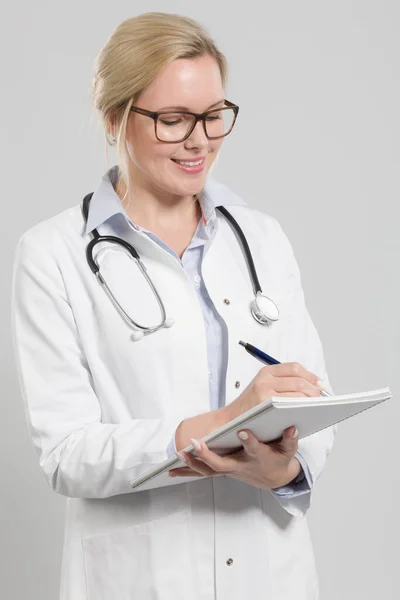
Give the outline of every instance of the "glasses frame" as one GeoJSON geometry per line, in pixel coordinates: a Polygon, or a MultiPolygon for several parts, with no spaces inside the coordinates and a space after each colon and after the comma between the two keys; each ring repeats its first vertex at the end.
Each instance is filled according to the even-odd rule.
{"type": "Polygon", "coordinates": [[[228,135],[232,130],[236,120],[239,110],[239,106],[224,98],[224,102],[227,106],[207,110],[203,113],[195,113],[190,111],[178,110],[174,111],[171,109],[156,112],[133,106],[129,110],[151,118],[154,120],[154,130],[156,139],[161,142],[166,143],[178,143],[184,141],[191,135],[197,124],[200,119],[203,123],[203,129],[206,136],[209,140],[219,139],[228,135]],[[173,113],[178,112],[182,114],[187,114],[193,116],[195,119],[193,125],[185,137],[177,141],[168,141],[160,139],[157,134],[157,121],[160,115],[173,113]],[[220,136],[215,136],[211,137],[207,135],[206,126],[205,118],[212,112],[234,109],[234,118],[231,126],[228,132],[220,136]]]}

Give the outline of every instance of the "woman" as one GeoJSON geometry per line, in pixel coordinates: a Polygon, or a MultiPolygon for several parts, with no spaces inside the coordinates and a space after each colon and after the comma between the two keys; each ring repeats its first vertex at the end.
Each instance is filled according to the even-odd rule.
{"type": "MultiPolygon", "coordinates": [[[[13,316],[15,351],[28,421],[43,472],[54,491],[68,497],[60,597],[64,600],[187,599],[195,600],[261,598],[273,600],[317,599],[318,583],[306,518],[311,492],[332,447],[335,430],[331,428],[297,442],[295,426],[286,429],[280,444],[262,444],[246,429],[241,452],[222,458],[210,451],[200,438],[270,396],[319,396],[321,379],[330,390],[320,340],[305,305],[298,267],[290,243],[275,218],[251,208],[225,185],[207,178],[225,136],[231,132],[239,107],[225,99],[227,61],[201,26],[185,16],[151,12],[122,22],[115,30],[98,56],[93,87],[94,103],[100,114],[107,135],[118,141],[119,164],[106,171],[84,214],[82,202],[29,229],[20,239],[15,257],[13,316]],[[166,319],[154,332],[145,332],[125,319],[88,266],[86,250],[97,227],[100,234],[117,236],[134,246],[165,307],[166,319]],[[252,288],[246,261],[236,235],[217,206],[225,206],[239,223],[249,243],[262,289],[279,305],[280,319],[263,325],[251,316],[252,288]],[[172,470],[170,486],[133,493],[131,481],[192,443],[198,448],[196,456],[186,454],[187,466],[172,470]],[[282,364],[262,367],[237,344],[241,338],[280,358],[282,364]],[[183,110],[202,115],[197,121],[183,110]]],[[[101,242],[94,253],[105,279],[124,310],[135,322],[152,326],[160,323],[160,308],[143,274],[120,246],[101,242]]]]}

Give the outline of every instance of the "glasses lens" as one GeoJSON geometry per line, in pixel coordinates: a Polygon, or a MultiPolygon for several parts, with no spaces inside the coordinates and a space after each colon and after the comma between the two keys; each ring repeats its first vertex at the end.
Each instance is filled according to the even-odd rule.
{"type": "MultiPolygon", "coordinates": [[[[194,117],[187,114],[175,112],[164,113],[159,116],[157,122],[157,136],[161,141],[174,142],[181,141],[187,134],[193,125],[194,121],[194,117]]],[[[229,108],[224,110],[218,109],[210,112],[206,118],[206,128],[207,134],[210,138],[215,137],[220,137],[226,135],[230,130],[234,121],[234,111],[229,108]]]]}
{"type": "Polygon", "coordinates": [[[213,137],[217,138],[225,135],[230,132],[234,121],[235,114],[232,108],[226,108],[222,109],[217,109],[209,113],[206,118],[205,124],[208,137],[213,138],[213,137]]]}
{"type": "Polygon", "coordinates": [[[160,140],[170,142],[179,141],[184,138],[193,124],[194,120],[193,116],[177,112],[173,113],[164,113],[159,116],[157,122],[157,135],[160,140]]]}

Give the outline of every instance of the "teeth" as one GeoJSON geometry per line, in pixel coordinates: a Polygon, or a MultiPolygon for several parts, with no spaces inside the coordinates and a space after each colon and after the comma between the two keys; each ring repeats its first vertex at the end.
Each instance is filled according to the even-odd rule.
{"type": "Polygon", "coordinates": [[[203,159],[200,160],[195,162],[191,161],[181,161],[177,160],[176,162],[178,162],[180,164],[188,166],[196,166],[202,163],[203,161],[203,159]]]}

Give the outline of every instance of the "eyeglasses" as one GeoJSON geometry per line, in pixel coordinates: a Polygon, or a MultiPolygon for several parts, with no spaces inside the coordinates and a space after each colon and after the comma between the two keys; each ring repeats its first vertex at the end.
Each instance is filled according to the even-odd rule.
{"type": "Polygon", "coordinates": [[[137,107],[131,107],[130,110],[154,119],[155,135],[159,141],[169,143],[174,143],[183,141],[189,137],[194,129],[198,121],[202,120],[205,134],[208,139],[212,140],[224,137],[231,132],[235,123],[239,109],[239,106],[225,99],[224,102],[227,106],[209,110],[201,114],[195,113],[188,111],[165,111],[153,112],[137,107]]]}

